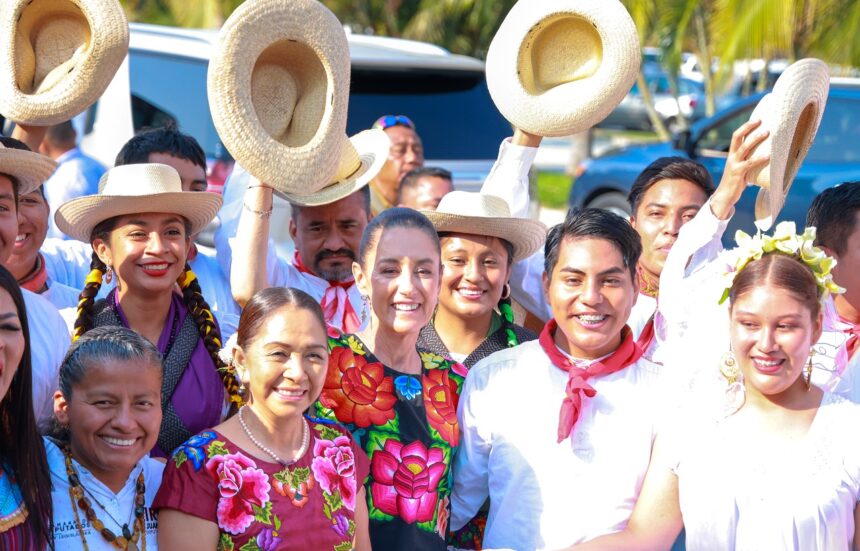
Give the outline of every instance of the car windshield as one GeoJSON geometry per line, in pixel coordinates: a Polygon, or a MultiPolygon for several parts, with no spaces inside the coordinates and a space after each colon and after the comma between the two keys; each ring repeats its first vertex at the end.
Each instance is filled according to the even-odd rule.
{"type": "Polygon", "coordinates": [[[492,159],[497,157],[499,142],[511,133],[511,127],[499,113],[490,98],[482,71],[400,70],[373,68],[352,68],[348,129],[350,135],[370,127],[378,117],[388,114],[402,114],[412,118],[424,144],[426,157],[430,159],[492,159]]]}

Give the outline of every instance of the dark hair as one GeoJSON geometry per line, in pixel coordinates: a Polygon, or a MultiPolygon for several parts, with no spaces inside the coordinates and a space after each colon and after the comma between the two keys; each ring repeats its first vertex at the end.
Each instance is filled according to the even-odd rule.
{"type": "MultiPolygon", "coordinates": [[[[371,212],[370,186],[364,186],[341,200],[356,195],[360,196],[362,205],[365,215],[369,216],[371,212]]],[[[304,206],[291,202],[290,201],[291,211],[291,215],[294,221],[299,213],[300,214],[304,206]]]]}
{"type": "MultiPolygon", "coordinates": [[[[219,354],[222,344],[221,333],[209,306],[202,294],[202,290],[191,267],[187,263],[177,282],[182,292],[183,300],[196,326],[206,349],[216,368],[231,402],[238,403],[240,400],[238,383],[233,369],[223,362],[219,354]]],[[[79,296],[77,311],[78,315],[74,325],[73,342],[93,328],[93,318],[95,311],[95,298],[99,291],[107,267],[93,250],[90,266],[91,270],[86,280],[86,284],[79,296]]],[[[90,240],[92,243],[96,238],[107,240],[121,216],[116,216],[103,221],[94,227],[90,240]]],[[[186,236],[190,235],[190,222],[184,219],[186,236]]]]}
{"type": "MultiPolygon", "coordinates": [[[[69,348],[60,367],[59,376],[59,389],[67,400],[71,400],[73,388],[83,380],[91,367],[102,365],[110,360],[127,361],[142,360],[161,371],[163,367],[161,354],[154,345],[135,331],[124,327],[104,326],[92,329],[75,341],[69,348]]],[[[70,438],[68,428],[62,427],[55,421],[50,436],[61,442],[68,442],[70,438]]]]}
{"type": "Polygon", "coordinates": [[[323,330],[326,331],[326,324],[322,310],[318,302],[305,292],[295,288],[275,287],[269,287],[254,294],[242,310],[237,331],[237,344],[244,348],[255,338],[262,325],[271,313],[284,306],[291,306],[311,312],[318,321],[323,330]]]}
{"type": "MultiPolygon", "coordinates": [[[[53,537],[52,518],[51,481],[44,445],[38,429],[34,411],[32,378],[31,345],[26,308],[23,296],[17,282],[8,270],[0,265],[0,286],[8,292],[16,308],[25,344],[22,357],[5,396],[0,397],[0,463],[19,487],[25,504],[30,513],[27,520],[32,537],[39,543],[35,548],[41,548],[45,545],[52,545],[53,537]]],[[[16,366],[6,366],[10,369],[16,366]]]]}
{"type": "Polygon", "coordinates": [[[806,213],[806,225],[815,227],[817,231],[816,236],[816,245],[827,247],[839,254],[844,254],[848,239],[856,227],[856,215],[860,208],[860,181],[843,183],[835,187],[827,189],[817,195],[806,213]]]}
{"type": "Polygon", "coordinates": [[[54,146],[71,149],[76,145],[77,133],[71,121],[66,121],[49,127],[46,132],[45,139],[54,146]]]}
{"type": "Polygon", "coordinates": [[[125,143],[115,159],[115,166],[148,163],[150,154],[155,153],[164,153],[182,159],[187,160],[206,170],[206,160],[204,151],[197,140],[192,136],[179,132],[173,125],[159,128],[143,130],[125,143]]]}
{"type": "Polygon", "coordinates": [[[404,189],[411,189],[417,186],[418,182],[423,178],[441,178],[453,182],[452,174],[448,170],[438,167],[421,167],[408,171],[402,178],[398,188],[397,203],[401,202],[404,189]]]}
{"type": "Polygon", "coordinates": [[[711,196],[715,190],[713,180],[710,174],[704,166],[698,162],[682,157],[672,156],[659,158],[650,164],[636,177],[628,195],[628,201],[635,216],[644,194],[659,181],[669,179],[683,179],[699,187],[707,197],[711,196]]]}
{"type": "Polygon", "coordinates": [[[786,290],[809,309],[813,318],[817,317],[821,309],[820,293],[816,279],[811,269],[798,258],[780,253],[774,252],[763,255],[760,259],[749,262],[736,276],[729,291],[730,304],[734,304],[737,299],[758,286],[769,285],[786,290]]]}
{"type": "Polygon", "coordinates": [[[574,240],[593,238],[607,240],[620,252],[625,266],[630,272],[632,277],[635,277],[636,266],[642,251],[641,241],[639,235],[630,225],[628,221],[613,213],[602,209],[586,208],[576,211],[571,209],[566,216],[564,221],[550,229],[545,245],[545,269],[547,276],[551,276],[559,257],[561,247],[565,239],[574,240]]]}
{"type": "Polygon", "coordinates": [[[366,268],[369,250],[375,247],[379,239],[379,235],[383,230],[393,228],[401,228],[416,229],[425,233],[433,243],[437,254],[441,259],[441,248],[438,235],[432,223],[423,215],[417,211],[408,208],[394,207],[385,210],[370,221],[361,238],[359,249],[359,259],[361,266],[366,268]]]}
{"type": "MultiPolygon", "coordinates": [[[[31,152],[33,151],[22,141],[8,137],[0,136],[0,142],[6,149],[16,149],[31,152]]],[[[12,183],[14,201],[17,209],[17,204],[19,197],[20,180],[11,174],[1,173],[0,174],[6,176],[12,183]]]]}

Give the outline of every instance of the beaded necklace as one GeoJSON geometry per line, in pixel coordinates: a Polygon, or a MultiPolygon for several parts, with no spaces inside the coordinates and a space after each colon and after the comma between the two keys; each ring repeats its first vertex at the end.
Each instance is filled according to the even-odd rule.
{"type": "Polygon", "coordinates": [[[293,464],[299,460],[305,453],[307,449],[309,441],[309,429],[307,423],[302,416],[303,434],[303,439],[300,449],[292,460],[283,460],[269,448],[260,442],[253,434],[247,425],[243,417],[243,412],[246,406],[241,406],[238,411],[238,419],[242,429],[248,438],[261,450],[266,453],[278,463],[284,466],[288,466],[293,464]]]}
{"type": "MultiPolygon", "coordinates": [[[[71,453],[69,446],[64,446],[63,451],[69,484],[69,494],[75,519],[75,523],[85,551],[89,550],[78,510],[84,511],[85,516],[95,530],[107,541],[119,550],[138,551],[137,542],[142,539],[142,550],[146,551],[146,539],[144,527],[145,484],[143,471],[138,477],[136,484],[136,490],[133,527],[134,531],[130,530],[128,524],[122,524],[121,529],[122,534],[118,536],[104,526],[103,522],[98,519],[89,498],[85,494],[85,490],[73,465],[71,453]]],[[[97,504],[119,525],[120,523],[108,513],[104,506],[96,500],[97,504]]]]}

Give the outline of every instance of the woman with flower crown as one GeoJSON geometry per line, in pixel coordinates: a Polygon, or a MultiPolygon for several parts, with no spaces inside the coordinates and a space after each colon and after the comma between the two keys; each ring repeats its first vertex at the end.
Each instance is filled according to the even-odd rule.
{"type": "Polygon", "coordinates": [[[812,245],[812,231],[799,235],[789,234],[790,226],[781,226],[774,236],[747,238],[732,254],[723,297],[728,300],[730,347],[719,368],[729,385],[737,385],[734,402],[715,421],[679,422],[659,432],[641,494],[625,531],[597,539],[572,549],[667,549],[684,526],[687,550],[726,549],[850,550],[857,539],[860,493],[860,440],[849,438],[860,422],[860,407],[811,384],[811,349],[821,335],[823,320],[822,302],[832,292],[840,292],[829,274],[833,260],[812,245]]]}
{"type": "Polygon", "coordinates": [[[192,237],[215,217],[222,200],[216,194],[183,192],[179,173],[168,165],[150,163],[114,167],[103,176],[98,195],[76,198],[58,207],[56,222],[60,230],[73,238],[93,244],[92,270],[81,293],[73,329],[73,340],[98,326],[124,326],[136,331],[157,346],[164,357],[163,420],[153,455],[164,457],[194,434],[219,423],[230,405],[239,404],[238,386],[233,373],[217,356],[221,346],[220,330],[202,292],[196,276],[187,263],[192,237]],[[105,299],[96,300],[102,281],[117,281],[105,299]]]}
{"type": "Polygon", "coordinates": [[[370,549],[367,527],[368,514],[363,483],[369,469],[367,458],[344,427],[330,421],[304,416],[305,411],[316,401],[324,386],[329,358],[326,326],[320,305],[309,295],[294,288],[273,287],[255,293],[242,311],[232,360],[247,390],[247,402],[234,417],[189,439],[175,451],[165,470],[164,479],[154,506],[159,512],[159,545],[165,549],[245,549],[282,551],[370,549]]]}

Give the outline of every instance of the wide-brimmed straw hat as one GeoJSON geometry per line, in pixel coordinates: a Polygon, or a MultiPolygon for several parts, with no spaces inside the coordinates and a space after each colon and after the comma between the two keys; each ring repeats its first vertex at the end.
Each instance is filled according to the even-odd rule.
{"type": "Polygon", "coordinates": [[[129,30],[125,14],[118,0],[3,0],[0,9],[0,26],[2,30],[0,62],[0,114],[19,123],[42,125],[57,124],[73,117],[97,101],[109,84],[128,51],[129,30]]]}
{"type": "Polygon", "coordinates": [[[77,198],[62,204],[56,212],[55,219],[58,228],[67,235],[80,241],[89,242],[94,227],[102,221],[118,216],[139,213],[167,213],[179,215],[188,220],[191,226],[190,235],[197,234],[213,220],[222,204],[221,196],[213,193],[203,192],[183,192],[179,172],[167,165],[150,163],[123,165],[112,168],[102,176],[99,185],[100,194],[77,198]]]}
{"type": "Polygon", "coordinates": [[[18,182],[18,195],[22,196],[37,190],[52,174],[57,166],[56,162],[45,156],[31,151],[6,147],[0,142],[0,173],[13,177],[18,182]]]}
{"type": "Polygon", "coordinates": [[[329,204],[344,198],[365,186],[379,173],[388,158],[390,147],[390,138],[383,130],[373,129],[363,131],[349,138],[345,143],[341,151],[341,156],[337,171],[331,183],[318,191],[307,195],[281,194],[292,203],[304,206],[317,206],[329,204]]]}
{"type": "Polygon", "coordinates": [[[756,218],[763,230],[768,229],[782,208],[790,188],[799,168],[812,145],[824,111],[829,90],[829,73],[827,65],[818,59],[809,58],[798,61],[787,68],[778,79],[774,86],[773,91],[762,98],[751,114],[750,120],[762,120],[759,130],[767,130],[771,134],[758,146],[751,158],[770,155],[770,162],[759,171],[751,172],[750,182],[761,187],[756,200],[755,211],[756,218]]]}
{"type": "Polygon", "coordinates": [[[333,13],[317,0],[250,0],[238,7],[223,25],[208,70],[208,97],[215,126],[224,145],[240,165],[260,180],[284,194],[311,195],[335,181],[343,150],[347,145],[346,125],[350,77],[350,54],[344,29],[333,13]]]}
{"type": "Polygon", "coordinates": [[[628,12],[618,0],[556,0],[548,1],[520,0],[512,8],[502,23],[489,48],[486,65],[487,83],[494,102],[505,118],[518,128],[543,136],[566,136],[586,130],[604,119],[622,100],[630,90],[638,74],[641,55],[637,30],[628,12]]]}
{"type": "Polygon", "coordinates": [[[513,262],[522,260],[530,256],[543,246],[547,235],[547,228],[542,222],[529,219],[511,217],[509,206],[505,200],[499,197],[475,192],[453,191],[443,196],[436,210],[423,210],[419,211],[431,221],[438,232],[450,232],[495,237],[506,240],[513,245],[514,255],[513,262]]]}

